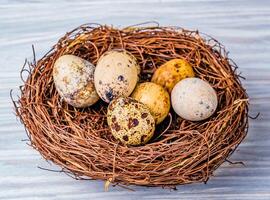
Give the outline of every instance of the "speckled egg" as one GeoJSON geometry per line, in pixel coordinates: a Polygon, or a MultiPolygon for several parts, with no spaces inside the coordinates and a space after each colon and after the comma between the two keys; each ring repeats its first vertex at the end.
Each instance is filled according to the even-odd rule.
{"type": "Polygon", "coordinates": [[[126,97],[130,95],[134,89],[137,83],[139,78],[138,76],[140,72],[140,68],[137,63],[136,58],[125,50],[113,50],[109,51],[102,55],[97,64],[94,77],[96,90],[101,99],[108,103],[115,98],[122,96],[126,97]]]}
{"type": "Polygon", "coordinates": [[[194,121],[198,121],[206,119],[210,117],[215,111],[217,107],[218,102],[217,95],[214,89],[210,85],[209,83],[198,78],[187,78],[177,83],[173,89],[171,95],[172,106],[175,112],[181,117],[187,120],[194,121]]]}
{"type": "Polygon", "coordinates": [[[72,55],[63,55],[57,59],[54,65],[53,70],[53,78],[55,86],[58,92],[63,99],[69,104],[75,107],[85,107],[90,106],[97,102],[99,98],[94,86],[94,74],[95,66],[86,60],[76,56],[72,55]]]}
{"type": "Polygon", "coordinates": [[[130,97],[120,97],[113,100],[108,106],[107,119],[108,124],[112,133],[115,138],[120,140],[123,143],[127,145],[141,145],[146,143],[150,140],[153,135],[155,128],[155,123],[154,119],[149,110],[147,106],[137,101],[130,97]]]}
{"type": "Polygon", "coordinates": [[[131,97],[140,102],[146,105],[149,109],[157,124],[161,123],[165,118],[168,114],[170,109],[170,98],[169,94],[164,88],[157,84],[150,82],[143,82],[145,83],[138,84],[131,96],[131,97]]]}
{"type": "Polygon", "coordinates": [[[192,77],[196,76],[195,75],[192,67],[186,60],[182,59],[173,59],[160,66],[155,72],[153,76],[151,81],[160,85],[167,89],[170,93],[171,92],[174,86],[181,80],[185,78],[192,77]]]}

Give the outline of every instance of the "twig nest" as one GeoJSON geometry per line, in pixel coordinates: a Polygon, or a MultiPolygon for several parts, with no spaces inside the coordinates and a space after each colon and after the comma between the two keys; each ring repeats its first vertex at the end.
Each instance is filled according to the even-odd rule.
{"type": "Polygon", "coordinates": [[[94,86],[94,74],[95,66],[91,63],[79,57],[72,55],[63,55],[57,59],[54,65],[53,72],[53,78],[55,86],[57,90],[60,95],[66,102],[75,107],[85,107],[90,106],[97,102],[99,98],[94,86]]]}
{"type": "Polygon", "coordinates": [[[161,86],[151,82],[146,82],[138,84],[131,96],[132,97],[138,101],[144,104],[148,107],[156,122],[156,124],[158,124],[162,122],[168,114],[170,109],[170,97],[167,91],[162,87],[161,86]]]}
{"type": "Polygon", "coordinates": [[[98,94],[102,100],[108,103],[115,98],[122,96],[126,97],[130,95],[134,89],[138,81],[138,75],[140,72],[140,68],[137,63],[136,58],[126,51],[124,50],[113,50],[109,51],[102,55],[97,64],[94,77],[95,77],[95,86],[98,94]]]}
{"type": "Polygon", "coordinates": [[[198,121],[206,119],[210,117],[215,111],[217,107],[218,102],[217,95],[215,91],[209,83],[198,78],[186,78],[176,84],[172,91],[171,96],[172,106],[175,112],[181,117],[187,120],[198,121]]]}
{"type": "MultiPolygon", "coordinates": [[[[246,135],[248,126],[248,103],[246,93],[235,70],[236,65],[227,57],[227,53],[221,45],[215,39],[202,37],[197,31],[190,31],[175,27],[133,27],[125,29],[117,29],[112,27],[93,24],[88,24],[77,28],[63,36],[53,47],[50,52],[22,72],[29,71],[30,73],[21,90],[21,96],[18,102],[14,102],[17,114],[28,130],[31,145],[40,152],[43,157],[59,165],[64,171],[74,175],[78,179],[87,176],[96,179],[107,180],[112,183],[131,184],[150,186],[168,186],[198,182],[206,182],[213,173],[235,149],[246,135]],[[109,112],[110,118],[107,123],[107,112],[108,104],[102,101],[98,101],[91,106],[81,109],[70,106],[59,96],[52,78],[54,62],[64,54],[71,54],[80,57],[97,66],[95,84],[100,95],[107,103],[120,94],[129,95],[135,87],[138,80],[138,66],[140,66],[140,82],[149,82],[157,69],[166,62],[173,59],[185,59],[192,66],[197,78],[203,79],[211,84],[215,89],[218,101],[217,111],[206,120],[192,122],[179,116],[171,109],[171,124],[166,119],[160,123],[153,135],[154,119],[147,106],[141,103],[128,103],[129,107],[133,109],[135,114],[130,121],[118,117],[126,130],[130,125],[130,132],[123,131],[119,136],[120,143],[113,135],[117,133],[111,127],[118,130],[118,126],[113,125],[114,119],[111,115],[125,114],[128,120],[131,115],[127,107],[123,106],[118,107],[112,106],[109,112]],[[114,49],[125,49],[135,57],[138,65],[131,61],[133,67],[128,67],[127,64],[130,57],[112,53],[123,58],[122,66],[118,66],[118,61],[111,59],[106,60],[106,54],[101,57],[104,53],[109,52],[114,49]],[[145,143],[153,133],[152,139],[144,145],[138,146],[125,145],[135,135],[134,144],[145,143]],[[129,80],[127,84],[122,86],[123,90],[115,91],[118,86],[112,85],[119,81],[129,80]],[[120,77],[124,71],[132,77],[120,77]],[[142,122],[138,123],[134,116],[142,118],[142,122]],[[127,142],[124,132],[131,134],[127,142]],[[142,107],[143,113],[137,109],[142,107]],[[151,122],[148,127],[147,118],[151,122]]],[[[195,103],[200,105],[200,99],[196,99],[195,103]]],[[[185,108],[183,103],[180,107],[185,108]]]]}
{"type": "Polygon", "coordinates": [[[114,137],[119,140],[123,143],[129,145],[140,145],[144,144],[150,140],[153,135],[155,128],[155,122],[153,117],[150,113],[147,107],[143,104],[129,97],[120,97],[110,102],[108,109],[107,118],[108,124],[114,137]]]}

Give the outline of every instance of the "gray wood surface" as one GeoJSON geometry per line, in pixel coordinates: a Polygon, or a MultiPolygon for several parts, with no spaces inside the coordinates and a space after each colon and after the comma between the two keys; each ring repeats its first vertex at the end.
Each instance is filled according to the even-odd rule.
{"type": "Polygon", "coordinates": [[[180,1],[174,0],[133,0],[129,1],[121,0],[95,0],[91,1],[81,0],[77,1],[67,0],[0,0],[0,199],[46,200],[63,199],[178,199],[270,199],[270,67],[270,0],[235,0],[231,1],[223,0],[184,0],[180,1]],[[258,112],[262,112],[258,120],[250,120],[250,129],[247,137],[230,159],[234,161],[243,161],[247,166],[223,164],[207,184],[196,184],[179,186],[177,192],[158,188],[132,187],[136,192],[130,192],[121,188],[110,188],[110,192],[104,192],[102,181],[77,181],[72,179],[64,174],[50,172],[38,169],[37,166],[53,169],[59,169],[55,165],[47,163],[38,153],[20,140],[27,139],[23,127],[15,117],[9,95],[9,90],[21,84],[19,73],[25,58],[32,58],[31,45],[35,45],[38,57],[42,56],[65,32],[83,23],[92,22],[122,26],[134,24],[151,20],[157,20],[162,25],[176,25],[191,29],[198,29],[203,32],[211,34],[225,45],[230,52],[230,56],[239,64],[239,70],[247,79],[243,82],[250,97],[250,114],[254,116],[258,112]]]}

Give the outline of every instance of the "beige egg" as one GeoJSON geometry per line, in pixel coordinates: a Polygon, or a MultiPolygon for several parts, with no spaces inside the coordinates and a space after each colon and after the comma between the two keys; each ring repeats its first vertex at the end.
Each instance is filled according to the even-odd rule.
{"type": "Polygon", "coordinates": [[[129,97],[120,97],[115,99],[109,104],[108,108],[107,117],[107,121],[111,131],[114,137],[119,140],[123,143],[127,145],[141,145],[146,143],[150,140],[153,135],[155,128],[155,123],[154,119],[149,110],[147,106],[129,97]]]}
{"type": "Polygon", "coordinates": [[[217,107],[218,103],[217,95],[215,91],[208,82],[202,80],[198,78],[187,78],[177,83],[173,89],[171,94],[171,98],[172,106],[175,112],[181,117],[187,120],[194,121],[198,121],[206,119],[210,117],[215,111],[217,107]]]}
{"type": "Polygon", "coordinates": [[[72,55],[63,55],[57,59],[54,65],[53,70],[53,78],[55,86],[60,96],[69,104],[75,107],[85,107],[90,106],[97,102],[99,98],[94,86],[94,74],[95,66],[86,60],[76,56],[72,55]]]}
{"type": "Polygon", "coordinates": [[[137,83],[139,78],[138,76],[140,72],[140,68],[137,63],[136,58],[126,51],[124,50],[113,50],[109,51],[102,55],[97,64],[94,77],[95,85],[98,94],[102,100],[108,103],[115,98],[122,96],[126,97],[130,95],[134,89],[137,83]]]}
{"type": "Polygon", "coordinates": [[[170,98],[169,94],[164,88],[157,84],[150,82],[143,82],[145,83],[138,84],[131,96],[131,97],[140,102],[146,105],[149,109],[153,117],[155,118],[156,124],[158,124],[162,122],[168,114],[170,109],[170,98]]]}

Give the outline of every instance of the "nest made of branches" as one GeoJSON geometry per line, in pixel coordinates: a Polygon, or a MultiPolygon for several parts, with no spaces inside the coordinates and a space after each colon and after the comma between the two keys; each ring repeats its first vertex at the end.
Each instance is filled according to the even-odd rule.
{"type": "Polygon", "coordinates": [[[247,95],[239,80],[240,76],[236,72],[237,65],[229,58],[223,46],[216,40],[197,31],[191,31],[176,27],[162,27],[155,25],[149,27],[135,26],[118,29],[110,26],[94,24],[86,24],[75,29],[63,36],[43,58],[25,65],[21,73],[25,72],[29,73],[21,89],[21,94],[18,100],[14,102],[17,114],[26,128],[32,147],[38,150],[45,159],[53,162],[61,167],[63,171],[79,179],[101,179],[113,184],[131,184],[149,186],[172,186],[196,182],[206,182],[216,168],[221,165],[236,148],[246,135],[248,128],[248,102],[247,95]],[[144,146],[128,147],[120,143],[113,138],[106,121],[107,104],[101,101],[90,107],[82,109],[75,108],[62,101],[54,86],[52,75],[53,65],[57,58],[65,54],[74,54],[96,64],[100,56],[109,49],[125,49],[136,57],[141,67],[140,82],[150,80],[153,73],[162,63],[174,58],[183,58],[192,64],[196,76],[210,83],[216,91],[218,96],[218,107],[216,113],[208,119],[200,122],[193,122],[185,120],[179,117],[171,110],[168,118],[157,127],[153,139],[144,146]]]}

